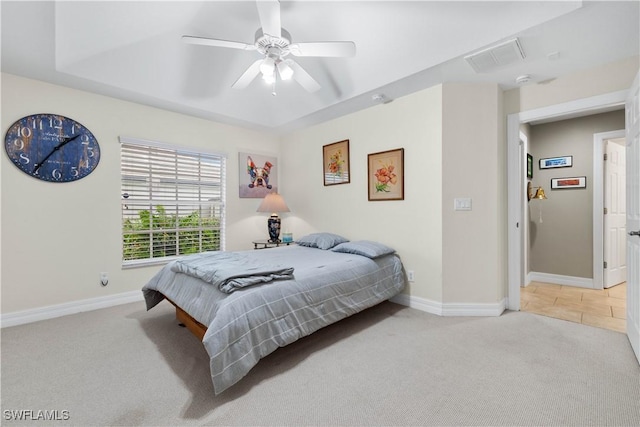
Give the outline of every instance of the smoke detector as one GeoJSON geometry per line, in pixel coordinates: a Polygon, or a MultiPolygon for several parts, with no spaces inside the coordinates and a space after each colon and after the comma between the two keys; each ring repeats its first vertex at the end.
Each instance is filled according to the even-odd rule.
{"type": "Polygon", "coordinates": [[[372,99],[374,102],[378,102],[384,104],[386,104],[392,101],[392,100],[387,97],[386,95],[379,93],[372,95],[372,99]]]}
{"type": "Polygon", "coordinates": [[[517,84],[522,85],[530,82],[531,80],[531,76],[529,75],[521,75],[516,78],[515,81],[517,84]]]}

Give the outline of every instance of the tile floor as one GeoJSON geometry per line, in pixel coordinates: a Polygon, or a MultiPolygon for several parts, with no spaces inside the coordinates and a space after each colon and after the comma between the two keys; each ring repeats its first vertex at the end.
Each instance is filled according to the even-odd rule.
{"type": "Polygon", "coordinates": [[[626,329],[626,282],[607,289],[600,290],[537,282],[532,282],[527,287],[521,288],[521,310],[538,314],[625,333],[626,329]]]}

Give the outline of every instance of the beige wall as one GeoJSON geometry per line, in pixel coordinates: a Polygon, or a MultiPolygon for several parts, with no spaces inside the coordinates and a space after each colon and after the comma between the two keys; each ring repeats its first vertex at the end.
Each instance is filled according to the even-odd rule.
{"type": "Polygon", "coordinates": [[[129,136],[221,152],[228,154],[227,217],[227,249],[249,249],[251,240],[266,233],[265,218],[255,212],[258,203],[257,199],[238,199],[238,151],[253,150],[277,154],[280,148],[277,138],[242,129],[24,78],[2,74],[2,129],[6,130],[15,121],[29,114],[48,112],[60,114],[75,119],[89,128],[99,141],[101,150],[101,162],[92,174],[80,181],[62,184],[43,182],[28,176],[10,163],[6,155],[1,155],[2,245],[2,313],[12,312],[132,291],[140,289],[159,267],[151,267],[121,270],[120,161],[119,136],[129,136]],[[99,286],[99,272],[108,272],[110,279],[108,287],[99,286]]]}
{"type": "Polygon", "coordinates": [[[283,226],[298,236],[316,230],[334,231],[354,239],[373,239],[396,246],[407,268],[415,271],[416,281],[405,291],[408,295],[444,303],[496,303],[506,297],[506,170],[505,113],[524,111],[628,88],[638,68],[638,57],[557,79],[545,85],[531,85],[502,94],[494,84],[445,84],[290,134],[280,140],[276,137],[10,75],[2,75],[2,129],[21,117],[38,112],[53,112],[69,116],[86,125],[100,141],[103,157],[97,171],[79,182],[64,184],[44,183],[26,176],[1,156],[2,250],[2,313],[11,312],[138,290],[158,267],[121,270],[119,149],[118,136],[123,135],[216,150],[228,153],[227,250],[249,249],[251,240],[264,235],[264,216],[256,213],[257,200],[237,198],[238,173],[237,152],[249,150],[279,155],[279,186],[293,212],[283,215],[283,226]],[[368,202],[366,187],[366,154],[401,147],[405,148],[405,201],[368,202]],[[352,183],[324,188],[322,182],[322,145],[350,138],[352,183]],[[472,212],[453,212],[454,197],[472,197],[472,212]],[[98,285],[98,272],[107,271],[112,279],[105,289],[98,285]]]}
{"type": "Polygon", "coordinates": [[[534,160],[533,186],[544,186],[548,200],[533,200],[529,203],[530,221],[530,269],[535,272],[593,279],[593,167],[594,133],[624,129],[625,123],[624,109],[617,111],[550,123],[530,126],[531,136],[529,140],[529,148],[534,160]],[[551,190],[550,183],[552,178],[587,176],[587,187],[582,189],[551,190]],[[547,169],[540,170],[538,164],[539,158],[573,155],[573,166],[569,168],[547,169]],[[540,209],[542,209],[543,223],[539,222],[540,209]]]}
{"type": "Polygon", "coordinates": [[[640,56],[634,57],[559,77],[543,83],[526,85],[520,88],[509,90],[504,93],[504,108],[505,114],[509,114],[541,108],[590,97],[629,89],[640,66],[640,56]]]}
{"type": "Polygon", "coordinates": [[[295,133],[284,139],[282,152],[286,182],[296,181],[286,194],[295,214],[306,220],[303,224],[295,224],[297,230],[312,231],[324,230],[338,232],[352,239],[375,239],[395,247],[401,256],[406,269],[415,271],[415,280],[404,293],[439,303],[497,303],[506,295],[505,267],[504,200],[501,195],[505,190],[504,124],[502,118],[502,93],[495,84],[447,84],[423,91],[295,133]],[[367,154],[401,147],[405,148],[405,201],[368,202],[366,188],[367,154]],[[352,179],[350,184],[324,187],[322,181],[322,145],[350,138],[352,179]],[[454,197],[472,197],[474,210],[468,212],[453,212],[454,197]]]}
{"type": "Polygon", "coordinates": [[[123,135],[203,147],[228,153],[228,181],[227,250],[247,249],[251,240],[264,234],[264,218],[255,213],[255,199],[237,199],[237,152],[249,149],[279,154],[281,191],[292,211],[283,215],[283,227],[298,236],[317,230],[333,231],[353,239],[374,239],[396,247],[407,269],[415,270],[415,280],[404,293],[434,302],[496,302],[503,298],[502,238],[499,225],[502,217],[498,195],[503,185],[500,172],[504,156],[501,152],[500,93],[495,85],[445,85],[451,100],[443,103],[443,86],[438,86],[294,133],[279,141],[248,131],[5,74],[3,78],[3,129],[19,118],[36,111],[54,111],[80,121],[92,130],[102,145],[102,163],[94,173],[81,181],[61,185],[40,182],[22,174],[3,157],[2,187],[3,217],[3,312],[10,312],[139,289],[158,267],[122,270],[120,266],[119,151],[118,136],[123,135]],[[405,201],[368,202],[366,185],[367,154],[397,148],[405,148],[405,201]],[[351,184],[324,187],[322,177],[322,145],[350,139],[351,184]],[[452,211],[453,197],[474,197],[474,211],[457,216],[452,211]],[[110,285],[104,289],[97,284],[99,271],[109,271],[110,285]],[[449,283],[443,288],[443,253],[448,253],[449,283]],[[448,135],[443,137],[443,105],[449,109],[448,135]],[[469,133],[474,135],[475,146],[466,148],[469,133]],[[462,270],[458,257],[462,254],[466,260],[462,270]],[[39,269],[27,267],[37,258],[39,269]],[[18,221],[31,227],[11,227],[18,221]],[[68,239],[68,235],[92,237],[68,239]],[[475,275],[473,282],[463,278],[475,275]],[[455,111],[464,108],[461,117],[455,111]],[[442,157],[445,145],[449,153],[442,157]],[[19,188],[8,183],[20,182],[19,188]],[[460,243],[465,250],[455,250],[460,243]]]}
{"type": "Polygon", "coordinates": [[[506,155],[503,149],[505,132],[502,117],[502,93],[495,84],[445,84],[443,91],[443,179],[443,303],[495,303],[504,299],[506,286],[504,256],[506,245],[506,236],[504,232],[505,210],[503,195],[506,191],[504,178],[506,155]],[[458,197],[472,198],[472,211],[454,211],[454,199],[458,197]]]}
{"type": "Polygon", "coordinates": [[[283,179],[286,189],[282,191],[295,218],[283,219],[294,232],[294,236],[315,231],[331,231],[355,239],[377,240],[396,248],[403,260],[406,269],[415,270],[415,280],[404,293],[436,301],[442,300],[442,107],[442,87],[438,86],[408,96],[299,131],[284,138],[282,146],[283,179]],[[401,201],[368,201],[367,188],[367,154],[397,148],[405,148],[405,198],[401,201]],[[345,139],[350,139],[350,151],[351,183],[324,187],[322,173],[322,146],[345,139]]]}

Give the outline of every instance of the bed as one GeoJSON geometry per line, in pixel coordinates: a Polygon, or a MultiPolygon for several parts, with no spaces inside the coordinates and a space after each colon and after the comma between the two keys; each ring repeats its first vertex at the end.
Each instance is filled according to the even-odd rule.
{"type": "Polygon", "coordinates": [[[314,233],[298,241],[296,245],[257,250],[230,252],[212,252],[187,256],[167,264],[142,288],[148,311],[164,299],[176,306],[177,318],[201,339],[210,359],[210,370],[215,394],[219,394],[239,381],[265,356],[319,329],[388,299],[399,293],[405,287],[405,277],[400,259],[393,249],[379,243],[367,241],[350,242],[327,233],[314,233]]]}

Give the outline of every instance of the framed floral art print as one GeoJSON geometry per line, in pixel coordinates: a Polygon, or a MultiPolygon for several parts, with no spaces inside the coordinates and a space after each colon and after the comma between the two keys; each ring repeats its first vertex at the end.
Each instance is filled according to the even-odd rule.
{"type": "Polygon", "coordinates": [[[323,146],[323,170],[324,184],[325,186],[349,183],[350,179],[349,141],[350,140],[344,140],[338,142],[323,146]]]}
{"type": "Polygon", "coordinates": [[[404,200],[404,149],[402,148],[382,152],[374,153],[368,155],[368,201],[395,200],[404,200]]]}

